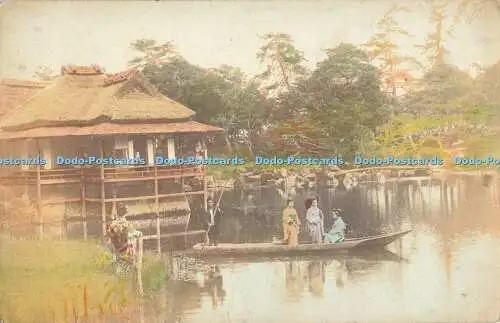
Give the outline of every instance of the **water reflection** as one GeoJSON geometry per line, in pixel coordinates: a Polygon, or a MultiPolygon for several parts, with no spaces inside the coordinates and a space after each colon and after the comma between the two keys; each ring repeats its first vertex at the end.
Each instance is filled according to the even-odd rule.
{"type": "Polygon", "coordinates": [[[323,262],[310,262],[307,267],[309,281],[308,288],[309,286],[309,291],[312,295],[317,296],[323,296],[325,280],[325,272],[326,264],[323,262]]]}
{"type": "MultiPolygon", "coordinates": [[[[399,230],[410,223],[415,230],[399,243],[392,243],[389,252],[365,252],[347,257],[270,259],[256,258],[238,262],[223,258],[213,262],[200,287],[188,293],[175,291],[175,314],[181,317],[183,322],[287,322],[291,323],[352,321],[375,322],[401,322],[406,321],[433,322],[440,321],[493,322],[497,319],[500,308],[500,258],[495,256],[500,253],[500,217],[496,208],[499,193],[497,181],[485,187],[482,178],[449,178],[440,179],[423,178],[415,181],[387,182],[383,184],[360,183],[349,191],[335,190],[323,190],[317,192],[326,211],[334,207],[344,209],[343,217],[352,227],[356,235],[399,230]]],[[[281,200],[267,191],[262,194],[253,194],[251,211],[230,213],[230,227],[240,229],[226,231],[224,238],[227,242],[270,241],[273,235],[281,236],[279,220],[282,207],[281,200]]],[[[297,192],[297,211],[304,216],[300,194],[307,196],[312,192],[297,192]]],[[[225,205],[241,205],[240,194],[225,201],[225,205]]]]}
{"type": "Polygon", "coordinates": [[[219,308],[224,302],[225,297],[227,292],[223,289],[223,277],[220,271],[219,266],[215,265],[210,268],[210,270],[205,274],[204,281],[204,291],[208,293],[212,300],[212,305],[213,309],[219,308]]]}
{"type": "Polygon", "coordinates": [[[295,300],[299,300],[304,286],[304,275],[301,269],[301,263],[296,261],[293,261],[285,263],[285,287],[288,295],[290,299],[295,300]]]}

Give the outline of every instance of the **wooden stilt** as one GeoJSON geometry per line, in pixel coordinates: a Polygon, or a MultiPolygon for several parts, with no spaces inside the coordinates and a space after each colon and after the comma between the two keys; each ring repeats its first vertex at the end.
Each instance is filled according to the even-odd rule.
{"type": "Polygon", "coordinates": [[[83,229],[84,239],[87,240],[88,234],[87,226],[86,209],[86,190],[85,175],[83,165],[81,167],[80,186],[81,184],[81,214],[83,222],[83,229]]]}
{"type": "Polygon", "coordinates": [[[141,236],[137,241],[137,253],[136,266],[137,272],[138,292],[140,297],[142,297],[144,293],[143,290],[142,272],[143,254],[143,239],[141,236]]]}
{"type": "MultiPolygon", "coordinates": [[[[105,180],[104,165],[103,162],[100,166],[100,194],[101,210],[102,232],[102,237],[104,240],[104,238],[106,234],[106,217],[105,196],[105,180]]],[[[102,140],[100,140],[100,153],[101,157],[104,157],[104,149],[102,140]]]]}
{"type": "Polygon", "coordinates": [[[157,251],[160,256],[161,254],[161,232],[159,206],[159,202],[158,173],[156,163],[153,165],[154,169],[154,184],[155,206],[156,223],[157,241],[157,251]]]}
{"type": "MultiPolygon", "coordinates": [[[[44,239],[44,225],[43,208],[41,179],[41,166],[39,163],[37,166],[37,177],[36,175],[37,181],[37,190],[36,188],[37,196],[37,210],[39,221],[39,229],[40,239],[44,239]]],[[[39,141],[37,139],[38,156],[40,160],[42,155],[43,154],[41,154],[39,141]]]]}
{"type": "Polygon", "coordinates": [[[389,197],[389,189],[387,185],[388,184],[382,184],[384,185],[383,190],[384,188],[384,201],[385,205],[384,209],[385,217],[391,217],[391,207],[389,197]]]}
{"type": "MultiPolygon", "coordinates": [[[[208,207],[208,189],[207,176],[206,167],[207,166],[203,165],[203,175],[204,195],[204,210],[207,211],[208,207]]],[[[204,154],[204,159],[207,160],[208,158],[208,153],[207,151],[205,138],[203,135],[202,139],[202,143],[204,154]]]]}

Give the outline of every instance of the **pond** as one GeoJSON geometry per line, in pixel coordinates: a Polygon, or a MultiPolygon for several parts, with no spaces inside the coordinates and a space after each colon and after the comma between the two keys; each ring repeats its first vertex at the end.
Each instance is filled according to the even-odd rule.
{"type": "MultiPolygon", "coordinates": [[[[325,212],[335,207],[343,209],[343,217],[352,227],[356,236],[384,232],[397,231],[411,226],[415,231],[388,247],[388,251],[351,256],[314,258],[274,259],[255,258],[237,262],[230,259],[207,265],[205,271],[196,273],[191,281],[171,283],[159,297],[165,308],[154,315],[150,322],[201,322],[205,323],[240,322],[254,323],[275,322],[301,323],[318,322],[429,322],[446,321],[469,322],[495,322],[500,314],[500,235],[499,193],[496,182],[486,187],[479,176],[453,176],[445,179],[421,179],[388,182],[384,184],[361,183],[348,191],[321,189],[298,193],[296,200],[303,218],[303,197],[314,192],[320,196],[320,204],[325,212]]],[[[226,193],[223,199],[225,214],[222,240],[229,242],[271,241],[273,236],[280,236],[281,211],[285,202],[274,187],[266,187],[258,190],[226,193]]]]}

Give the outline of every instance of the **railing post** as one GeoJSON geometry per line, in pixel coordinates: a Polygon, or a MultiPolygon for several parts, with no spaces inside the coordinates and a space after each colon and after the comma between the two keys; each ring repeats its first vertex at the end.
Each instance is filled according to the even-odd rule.
{"type": "Polygon", "coordinates": [[[156,164],[154,164],[154,184],[155,206],[156,224],[157,246],[157,251],[160,256],[161,254],[161,225],[159,209],[159,198],[158,177],[158,172],[156,164]]]}

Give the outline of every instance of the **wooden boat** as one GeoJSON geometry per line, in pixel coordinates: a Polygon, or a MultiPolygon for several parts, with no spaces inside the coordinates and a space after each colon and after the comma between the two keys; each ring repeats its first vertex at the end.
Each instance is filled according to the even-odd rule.
{"type": "Polygon", "coordinates": [[[355,251],[364,250],[372,248],[380,248],[382,249],[391,243],[411,232],[413,230],[407,230],[399,232],[363,238],[347,239],[342,243],[332,244],[317,244],[307,243],[296,246],[290,246],[278,243],[253,243],[231,244],[220,244],[216,246],[211,246],[201,243],[197,244],[191,249],[181,252],[185,256],[201,257],[224,256],[230,256],[267,255],[284,255],[291,256],[296,255],[340,253],[346,253],[350,251],[355,251]]]}

